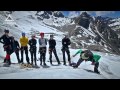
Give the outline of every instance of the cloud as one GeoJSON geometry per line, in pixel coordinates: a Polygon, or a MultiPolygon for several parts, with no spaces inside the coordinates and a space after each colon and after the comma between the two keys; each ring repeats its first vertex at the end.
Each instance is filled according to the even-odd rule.
{"type": "MultiPolygon", "coordinates": [[[[98,16],[104,16],[110,14],[114,14],[116,12],[114,11],[86,11],[88,14],[98,16]]],[[[75,17],[79,16],[82,12],[86,12],[84,11],[70,11],[68,15],[68,17],[72,18],[75,17]]]]}
{"type": "Polygon", "coordinates": [[[88,14],[92,14],[96,12],[94,11],[86,11],[88,14]]]}
{"type": "Polygon", "coordinates": [[[78,11],[70,11],[68,15],[69,19],[70,18],[76,17],[80,15],[80,12],[78,11]]]}
{"type": "Polygon", "coordinates": [[[114,11],[87,11],[88,14],[95,14],[97,16],[102,16],[110,14],[114,14],[116,12],[114,11]]]}
{"type": "Polygon", "coordinates": [[[115,13],[115,11],[96,11],[95,14],[96,12],[96,16],[100,16],[104,15],[111,14],[115,13]]]}

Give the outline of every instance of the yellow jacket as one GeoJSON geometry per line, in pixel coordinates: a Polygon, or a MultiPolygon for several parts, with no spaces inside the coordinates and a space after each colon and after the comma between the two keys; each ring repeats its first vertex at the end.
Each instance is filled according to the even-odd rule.
{"type": "Polygon", "coordinates": [[[27,46],[28,42],[28,38],[26,37],[22,37],[21,36],[20,41],[21,46],[27,46]]]}

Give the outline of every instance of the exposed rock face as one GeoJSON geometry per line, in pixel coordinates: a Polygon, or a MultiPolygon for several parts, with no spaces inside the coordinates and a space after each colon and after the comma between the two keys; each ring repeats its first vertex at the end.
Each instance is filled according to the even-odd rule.
{"type": "Polygon", "coordinates": [[[95,19],[92,18],[85,12],[83,13],[77,18],[76,19],[76,27],[72,30],[69,32],[70,37],[71,35],[71,39],[73,42],[72,47],[75,48],[84,48],[92,50],[100,51],[105,52],[110,52],[118,54],[120,54],[120,49],[119,51],[120,45],[120,40],[117,33],[116,34],[116,30],[112,29],[109,25],[111,22],[111,18],[105,17],[107,18],[100,17],[100,16],[95,18],[95,19]],[[95,35],[92,35],[91,36],[90,32],[93,32],[91,33],[95,35]],[[92,43],[91,41],[92,39],[92,43]]]}
{"type": "Polygon", "coordinates": [[[57,18],[62,17],[63,19],[64,16],[61,12],[57,11],[37,11],[36,15],[39,17],[37,18],[41,20],[45,19],[49,19],[51,15],[56,17],[57,18]]]}
{"type": "MultiPolygon", "coordinates": [[[[106,52],[110,52],[118,54],[120,54],[120,18],[116,19],[111,18],[107,17],[100,17],[102,16],[94,17],[90,16],[87,12],[83,12],[80,16],[74,18],[70,18],[64,17],[64,15],[59,11],[38,11],[28,15],[26,16],[29,17],[27,18],[36,20],[37,19],[44,24],[52,27],[58,29],[56,30],[61,30],[63,32],[68,33],[68,35],[72,42],[71,47],[72,48],[76,49],[80,48],[84,48],[92,50],[106,52]]],[[[8,14],[14,14],[15,11],[0,11],[0,15],[7,17],[8,14]]],[[[1,17],[0,23],[2,23],[3,19],[1,17]]],[[[19,27],[19,25],[15,25],[15,27],[19,27]]],[[[14,33],[13,34],[14,36],[14,33]]]]}
{"type": "Polygon", "coordinates": [[[93,26],[94,24],[94,28],[95,27],[97,28],[94,30],[93,28],[91,29],[95,31],[95,32],[98,31],[97,34],[98,34],[97,37],[97,42],[100,42],[101,40],[101,39],[105,41],[107,44],[107,46],[111,48],[113,52],[120,53],[119,49],[120,47],[120,42],[118,36],[115,31],[110,28],[107,24],[106,21],[105,23],[103,19],[103,21],[97,18],[94,22],[93,26]]]}
{"type": "Polygon", "coordinates": [[[90,22],[92,19],[90,15],[88,14],[86,13],[88,12],[84,12],[77,18],[76,18],[75,22],[79,25],[84,27],[84,28],[88,29],[90,22]]]}

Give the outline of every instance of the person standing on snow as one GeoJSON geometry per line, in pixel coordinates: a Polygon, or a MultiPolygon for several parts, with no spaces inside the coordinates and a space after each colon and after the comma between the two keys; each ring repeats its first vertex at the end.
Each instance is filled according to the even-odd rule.
{"type": "Polygon", "coordinates": [[[89,50],[84,50],[84,51],[80,49],[80,50],[76,52],[73,56],[74,57],[78,54],[80,54],[80,57],[77,63],[75,64],[76,63],[72,64],[71,62],[71,66],[74,66],[72,67],[77,68],[84,60],[87,61],[91,61],[92,63],[93,66],[94,64],[94,72],[99,73],[100,73],[98,70],[99,65],[99,61],[101,57],[100,55],[94,54],[89,50]]]}
{"type": "Polygon", "coordinates": [[[15,40],[13,36],[11,38],[11,44],[12,50],[11,55],[14,51],[15,52],[18,62],[19,64],[20,62],[19,54],[20,46],[19,44],[18,41],[15,40]]]}
{"type": "Polygon", "coordinates": [[[63,55],[63,59],[64,65],[66,65],[65,56],[65,51],[67,53],[69,65],[71,64],[70,55],[69,47],[68,47],[71,43],[70,39],[67,37],[67,35],[65,35],[65,36],[62,40],[62,50],[61,48],[63,55]]]}
{"type": "Polygon", "coordinates": [[[46,66],[45,59],[46,61],[46,52],[47,46],[46,48],[47,43],[47,39],[44,38],[44,33],[42,31],[40,34],[41,38],[39,38],[39,46],[40,58],[40,64],[41,66],[43,61],[43,65],[46,66]]]}
{"type": "Polygon", "coordinates": [[[22,32],[22,37],[20,38],[21,50],[21,63],[25,63],[23,61],[23,55],[25,50],[26,60],[29,65],[30,64],[28,54],[28,48],[27,43],[28,45],[28,39],[25,35],[25,32],[22,32]]]}
{"type": "Polygon", "coordinates": [[[49,44],[49,52],[50,56],[49,57],[51,66],[52,64],[52,52],[53,52],[55,56],[59,66],[60,62],[56,52],[56,47],[55,49],[56,43],[55,39],[53,39],[53,35],[50,35],[49,44]]]}
{"type": "Polygon", "coordinates": [[[4,30],[5,34],[0,37],[0,42],[4,44],[3,45],[4,51],[6,51],[6,56],[4,60],[4,63],[8,64],[6,65],[11,65],[10,55],[11,49],[12,51],[11,44],[11,37],[9,35],[9,30],[5,30],[7,29],[4,30]]]}
{"type": "Polygon", "coordinates": [[[31,57],[31,63],[33,66],[33,57],[34,55],[34,60],[35,66],[37,66],[36,59],[36,53],[37,47],[36,46],[37,42],[35,38],[35,35],[32,35],[32,39],[29,40],[30,49],[31,57]]]}

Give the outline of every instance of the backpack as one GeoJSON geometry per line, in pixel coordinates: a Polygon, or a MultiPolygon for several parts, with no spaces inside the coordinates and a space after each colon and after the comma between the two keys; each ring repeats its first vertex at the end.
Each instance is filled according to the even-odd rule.
{"type": "Polygon", "coordinates": [[[89,59],[93,59],[93,54],[90,50],[86,50],[80,53],[85,53],[86,57],[89,57],[89,59]]]}

